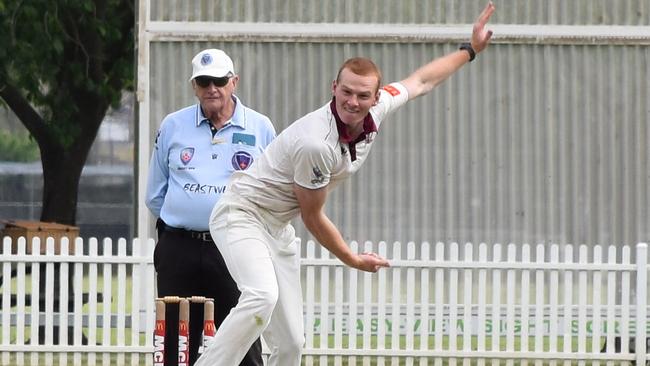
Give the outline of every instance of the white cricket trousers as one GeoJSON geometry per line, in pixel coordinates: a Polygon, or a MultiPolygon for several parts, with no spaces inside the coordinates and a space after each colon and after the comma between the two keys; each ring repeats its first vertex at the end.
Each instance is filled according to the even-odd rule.
{"type": "Polygon", "coordinates": [[[304,340],[303,312],[298,249],[295,237],[295,231],[291,225],[272,225],[273,220],[266,211],[255,210],[247,205],[222,200],[214,207],[210,220],[210,231],[213,239],[222,254],[229,271],[241,292],[238,304],[229,313],[195,366],[237,366],[255,340],[262,335],[271,352],[267,366],[300,366],[304,340]]]}

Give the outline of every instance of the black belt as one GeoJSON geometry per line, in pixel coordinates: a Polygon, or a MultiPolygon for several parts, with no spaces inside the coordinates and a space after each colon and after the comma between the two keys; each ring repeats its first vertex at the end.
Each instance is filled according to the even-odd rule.
{"type": "Polygon", "coordinates": [[[213,242],[211,235],[209,231],[196,231],[173,227],[166,224],[161,220],[159,218],[155,226],[163,231],[170,232],[187,237],[204,241],[205,242],[213,242]]]}

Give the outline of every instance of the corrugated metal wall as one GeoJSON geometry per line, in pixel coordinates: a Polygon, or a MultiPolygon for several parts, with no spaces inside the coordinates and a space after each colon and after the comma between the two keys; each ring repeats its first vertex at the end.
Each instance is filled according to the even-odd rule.
{"type": "MultiPolygon", "coordinates": [[[[472,23],[488,0],[328,0],[324,1],[304,0],[154,0],[151,4],[151,20],[174,21],[255,22],[352,23],[384,23],[463,24],[472,23]]],[[[508,24],[555,24],[578,25],[650,25],[650,3],[646,0],[494,0],[498,12],[493,18],[493,23],[508,24]]]]}
{"type": "MultiPolygon", "coordinates": [[[[631,244],[650,240],[649,194],[650,172],[650,47],[633,45],[495,44],[437,89],[400,110],[383,125],[371,157],[359,174],[331,195],[326,211],[348,240],[425,241],[603,244],[631,244]]],[[[224,48],[233,58],[241,79],[237,93],[248,105],[270,116],[279,131],[295,119],[325,103],[329,98],[331,81],[344,58],[359,55],[370,57],[382,68],[386,81],[400,80],[426,61],[456,49],[456,44],[399,43],[219,42],[151,42],[150,85],[151,140],[163,115],[195,101],[188,81],[191,57],[204,47],[224,48]]],[[[338,22],[362,21],[470,23],[485,2],[481,1],[340,1],[319,3],[310,1],[218,2],[179,1],[152,1],[152,20],[192,20],[338,22]],[[415,3],[424,11],[413,11],[415,3]],[[355,15],[348,17],[342,8],[355,15]]],[[[517,1],[513,8],[498,0],[494,23],[607,24],[649,24],[650,6],[644,1],[586,1],[556,1],[517,1]]],[[[297,232],[304,237],[308,236],[298,219],[297,232]]]]}

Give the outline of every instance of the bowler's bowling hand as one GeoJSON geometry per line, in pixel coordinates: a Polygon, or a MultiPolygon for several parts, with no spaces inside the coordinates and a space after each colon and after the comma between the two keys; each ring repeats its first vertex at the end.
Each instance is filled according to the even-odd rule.
{"type": "Polygon", "coordinates": [[[375,253],[367,252],[358,255],[358,262],[355,268],[365,271],[372,272],[376,272],[382,267],[390,267],[389,261],[375,253]]]}

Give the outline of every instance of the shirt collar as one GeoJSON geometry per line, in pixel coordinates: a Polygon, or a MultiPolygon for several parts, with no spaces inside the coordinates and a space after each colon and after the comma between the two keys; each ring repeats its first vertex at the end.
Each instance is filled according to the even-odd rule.
{"type": "Polygon", "coordinates": [[[333,97],[330,103],[330,108],[333,115],[335,119],[340,141],[347,143],[353,143],[355,144],[367,138],[370,134],[378,132],[378,130],[374,121],[374,120],[369,112],[363,121],[363,132],[356,138],[348,134],[345,124],[343,123],[338,114],[336,108],[335,98],[333,97]]]}
{"type": "MultiPolygon", "coordinates": [[[[235,109],[233,114],[231,118],[224,126],[230,125],[234,125],[242,128],[246,128],[246,120],[245,115],[244,108],[238,97],[232,94],[232,98],[235,103],[235,109]]],[[[196,108],[196,127],[200,126],[202,122],[210,123],[208,119],[204,115],[199,103],[197,103],[196,108]]]]}

